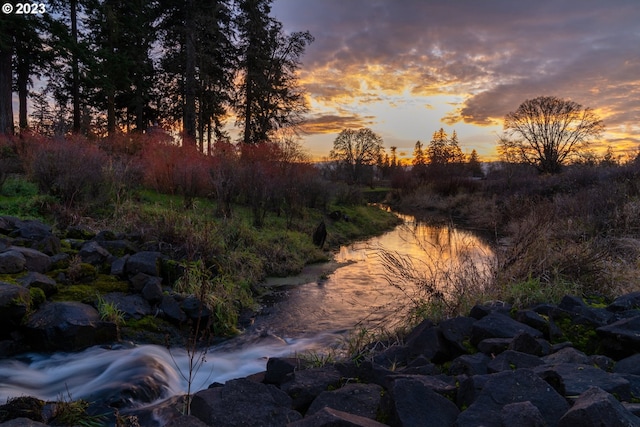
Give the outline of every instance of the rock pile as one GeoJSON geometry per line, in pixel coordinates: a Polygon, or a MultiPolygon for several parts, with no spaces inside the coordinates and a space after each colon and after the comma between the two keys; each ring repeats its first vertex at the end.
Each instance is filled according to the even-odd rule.
{"type": "Polygon", "coordinates": [[[0,357],[8,357],[26,351],[76,351],[95,345],[111,343],[118,339],[118,331],[114,322],[102,320],[98,311],[97,294],[103,294],[104,301],[118,307],[126,320],[153,316],[178,326],[194,319],[210,315],[200,302],[174,293],[169,285],[177,276],[181,267],[151,244],[143,242],[139,236],[118,234],[107,231],[96,233],[81,227],[73,227],[54,233],[50,226],[36,220],[23,220],[9,216],[0,216],[0,317],[3,327],[0,331],[0,357]],[[66,301],[58,296],[65,290],[71,293],[75,286],[85,294],[75,295],[80,301],[66,301]]]}
{"type": "Polygon", "coordinates": [[[275,358],[268,360],[266,372],[250,377],[215,385],[194,395],[189,416],[176,414],[166,427],[196,427],[208,425],[242,426],[246,425],[304,427],[341,426],[514,427],[640,426],[640,328],[635,327],[640,321],[640,292],[619,297],[608,305],[571,296],[565,297],[559,305],[542,304],[525,310],[516,310],[507,305],[493,304],[474,307],[469,316],[449,319],[437,324],[425,320],[409,334],[403,344],[393,344],[369,359],[309,368],[301,359],[275,358]]]}

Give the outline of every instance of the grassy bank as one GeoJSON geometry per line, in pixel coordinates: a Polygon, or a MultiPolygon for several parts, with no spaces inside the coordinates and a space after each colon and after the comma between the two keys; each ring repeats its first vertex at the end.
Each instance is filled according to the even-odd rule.
{"type": "MultiPolygon", "coordinates": [[[[60,229],[69,224],[85,226],[95,231],[107,230],[135,235],[145,248],[160,250],[179,262],[207,288],[206,292],[217,317],[216,333],[228,333],[234,331],[240,309],[251,308],[261,292],[260,282],[268,276],[285,276],[298,274],[305,265],[330,259],[332,250],[337,249],[340,245],[381,233],[397,224],[398,220],[394,215],[374,206],[329,203],[324,210],[305,208],[292,218],[273,212],[266,213],[260,226],[255,226],[252,208],[241,204],[232,205],[233,215],[229,218],[220,217],[217,200],[205,197],[194,197],[188,208],[185,208],[183,197],[142,188],[131,192],[117,203],[88,206],[74,210],[64,209],[55,197],[40,194],[37,187],[24,176],[14,175],[6,181],[1,191],[0,212],[5,215],[39,219],[60,229]],[[313,244],[312,235],[319,223],[324,220],[327,231],[327,240],[322,249],[313,244]],[[331,220],[326,212],[340,212],[339,219],[331,220]]],[[[79,285],[69,288],[69,295],[85,295],[79,285]]],[[[159,329],[159,325],[134,324],[131,327],[159,329]]],[[[200,292],[193,289],[182,289],[188,292],[200,292]]],[[[74,251],[66,248],[73,257],[74,251]]]]}

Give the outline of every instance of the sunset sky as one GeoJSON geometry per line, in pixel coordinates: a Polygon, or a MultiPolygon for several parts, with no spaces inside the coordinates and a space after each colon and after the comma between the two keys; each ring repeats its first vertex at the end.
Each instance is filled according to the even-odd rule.
{"type": "Polygon", "coordinates": [[[502,118],[526,99],[549,95],[572,100],[595,110],[604,121],[607,131],[595,150],[603,151],[611,144],[619,155],[636,150],[640,145],[640,2],[635,0],[393,0],[274,0],[272,15],[283,24],[287,32],[309,30],[316,40],[304,54],[300,78],[309,95],[311,108],[303,145],[316,158],[328,155],[337,134],[344,128],[369,127],[383,137],[385,147],[396,146],[410,158],[416,140],[428,143],[433,133],[442,126],[449,134],[456,130],[462,150],[468,154],[475,148],[486,160],[495,155],[495,142],[502,129],[502,118]]]}

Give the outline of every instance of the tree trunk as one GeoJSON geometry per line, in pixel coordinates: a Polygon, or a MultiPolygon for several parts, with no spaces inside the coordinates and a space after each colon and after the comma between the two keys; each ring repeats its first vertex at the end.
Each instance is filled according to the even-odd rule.
{"type": "Polygon", "coordinates": [[[107,88],[107,130],[108,136],[114,136],[116,133],[116,124],[115,101],[115,97],[113,87],[107,88]]]}
{"type": "Polygon", "coordinates": [[[26,129],[28,125],[27,116],[27,102],[28,92],[29,70],[29,61],[24,59],[18,62],[17,73],[17,83],[19,102],[19,129],[26,129]]]}
{"type": "Polygon", "coordinates": [[[9,135],[13,135],[14,131],[12,101],[12,53],[9,49],[4,51],[0,51],[0,134],[9,135]]]}
{"type": "Polygon", "coordinates": [[[196,83],[195,68],[196,60],[193,10],[193,0],[189,0],[186,7],[185,34],[185,48],[186,52],[185,73],[185,93],[184,118],[184,130],[186,139],[191,143],[195,143],[196,131],[196,112],[195,103],[196,83]]]}
{"type": "Polygon", "coordinates": [[[78,51],[78,39],[77,16],[77,0],[70,0],[71,33],[73,46],[72,57],[72,92],[73,114],[73,133],[80,133],[82,126],[81,119],[80,96],[80,77],[78,51]]]}

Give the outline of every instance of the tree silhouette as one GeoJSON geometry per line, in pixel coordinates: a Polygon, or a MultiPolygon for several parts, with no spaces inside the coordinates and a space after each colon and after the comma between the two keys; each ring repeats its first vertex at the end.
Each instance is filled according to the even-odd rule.
{"type": "Polygon", "coordinates": [[[504,124],[506,136],[501,139],[501,143],[510,152],[515,152],[521,161],[536,166],[541,173],[559,173],[562,165],[572,156],[580,153],[589,144],[590,139],[599,137],[604,129],[603,123],[593,110],[570,100],[566,100],[551,96],[543,96],[524,101],[516,111],[508,113],[505,117],[504,124]]]}
{"type": "Polygon", "coordinates": [[[330,153],[330,158],[338,161],[347,169],[351,182],[357,182],[361,177],[365,167],[376,163],[382,150],[382,138],[367,127],[358,130],[348,129],[341,131],[334,141],[334,146],[330,153]]]}
{"type": "Polygon", "coordinates": [[[284,34],[282,24],[269,16],[272,0],[240,0],[239,5],[239,13],[237,19],[237,27],[240,38],[240,68],[242,79],[235,108],[238,124],[243,126],[243,143],[257,143],[269,140],[271,133],[279,128],[297,124],[301,120],[301,116],[307,109],[303,93],[297,85],[296,72],[300,65],[300,58],[306,47],[314,40],[309,32],[296,32],[289,35],[284,34]]]}
{"type": "Polygon", "coordinates": [[[441,129],[435,132],[426,151],[429,164],[436,167],[445,165],[462,163],[464,160],[464,156],[459,146],[456,132],[454,131],[450,139],[442,127],[441,129]]]}

